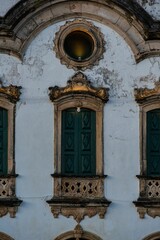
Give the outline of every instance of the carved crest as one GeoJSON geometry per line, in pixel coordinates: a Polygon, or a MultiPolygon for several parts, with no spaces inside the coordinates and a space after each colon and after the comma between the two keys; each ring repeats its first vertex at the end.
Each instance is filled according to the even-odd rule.
{"type": "Polygon", "coordinates": [[[94,96],[100,98],[102,101],[107,102],[108,100],[109,95],[108,92],[109,89],[101,87],[96,88],[91,85],[90,81],[88,81],[86,76],[81,72],[77,72],[67,83],[67,86],[61,88],[57,86],[49,88],[50,92],[49,94],[51,101],[54,101],[64,96],[71,94],[86,94],[94,96]]]}
{"type": "Polygon", "coordinates": [[[4,87],[0,81],[0,95],[2,95],[6,98],[10,100],[10,101],[15,103],[16,102],[18,101],[21,93],[20,91],[21,87],[17,86],[14,86],[12,85],[4,87]]]}
{"type": "Polygon", "coordinates": [[[135,89],[134,91],[135,99],[138,103],[141,103],[147,99],[151,97],[153,97],[160,96],[160,82],[156,82],[155,84],[155,88],[152,89],[144,88],[135,89]]]}

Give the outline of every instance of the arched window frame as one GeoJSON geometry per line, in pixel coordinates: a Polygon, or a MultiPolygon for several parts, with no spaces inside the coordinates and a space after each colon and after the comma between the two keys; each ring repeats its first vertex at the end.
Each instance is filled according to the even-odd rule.
{"type": "Polygon", "coordinates": [[[157,233],[153,233],[142,239],[145,240],[159,240],[160,238],[160,232],[155,232],[157,233]]]}
{"type": "Polygon", "coordinates": [[[12,238],[8,235],[2,232],[0,232],[0,240],[15,240],[12,238]]]}
{"type": "Polygon", "coordinates": [[[18,176],[15,172],[15,167],[14,150],[15,128],[15,120],[16,104],[19,99],[20,95],[20,91],[21,87],[13,86],[12,85],[5,87],[1,85],[0,88],[0,107],[7,110],[8,118],[8,136],[7,157],[7,173],[3,174],[0,175],[0,217],[5,216],[8,212],[10,215],[10,217],[14,218],[18,209],[18,207],[21,203],[22,201],[17,198],[16,195],[16,177],[18,176]]]}
{"type": "Polygon", "coordinates": [[[147,214],[155,219],[156,215],[160,217],[160,189],[155,186],[160,185],[160,176],[149,176],[147,173],[147,113],[152,110],[160,109],[160,84],[159,82],[155,84],[155,88],[153,89],[149,89],[145,88],[135,89],[135,99],[137,102],[139,106],[140,118],[139,123],[140,135],[139,139],[140,143],[140,174],[136,176],[139,180],[139,198],[134,203],[137,208],[140,218],[144,218],[145,214],[147,214]]]}
{"type": "Polygon", "coordinates": [[[82,226],[78,224],[75,228],[74,230],[63,233],[54,239],[57,240],[69,240],[75,238],[76,240],[80,240],[78,239],[82,238],[86,240],[103,240],[100,237],[94,234],[87,231],[84,231],[82,227],[80,227],[82,226]]]}
{"type": "Polygon", "coordinates": [[[79,222],[83,219],[85,215],[92,216],[99,214],[100,218],[104,218],[106,210],[110,203],[104,196],[104,181],[105,177],[103,171],[103,111],[104,103],[108,101],[108,89],[104,88],[97,88],[93,87],[87,79],[85,75],[79,72],[68,81],[67,86],[62,88],[57,87],[57,86],[49,88],[50,92],[50,98],[54,105],[54,166],[55,170],[53,175],[54,181],[54,195],[52,199],[47,201],[51,207],[51,210],[55,218],[60,214],[67,216],[73,216],[76,221],[79,222]],[[96,115],[96,176],[86,176],[82,177],[70,176],[62,176],[61,171],[61,129],[62,111],[69,108],[87,108],[95,111],[96,115]],[[89,189],[90,187],[92,191],[83,191],[84,188],[89,189]],[[77,187],[78,183],[80,183],[80,187],[77,187]],[[95,191],[94,189],[98,189],[95,191]]]}

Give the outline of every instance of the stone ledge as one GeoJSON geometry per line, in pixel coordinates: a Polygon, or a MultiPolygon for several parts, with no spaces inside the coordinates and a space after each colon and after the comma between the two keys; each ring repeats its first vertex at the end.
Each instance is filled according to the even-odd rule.
{"type": "Polygon", "coordinates": [[[22,202],[23,201],[15,197],[11,197],[13,198],[1,198],[0,201],[0,217],[2,217],[6,215],[8,213],[9,213],[11,218],[15,218],[15,216],[18,210],[18,205],[19,207],[22,202]]]}
{"type": "Polygon", "coordinates": [[[85,199],[79,198],[80,199],[74,198],[63,198],[53,197],[52,199],[47,201],[51,208],[51,211],[54,217],[57,218],[60,214],[68,218],[71,216],[79,223],[83,220],[85,216],[92,217],[98,214],[101,219],[104,219],[104,217],[111,202],[104,198],[89,199],[85,199]]]}

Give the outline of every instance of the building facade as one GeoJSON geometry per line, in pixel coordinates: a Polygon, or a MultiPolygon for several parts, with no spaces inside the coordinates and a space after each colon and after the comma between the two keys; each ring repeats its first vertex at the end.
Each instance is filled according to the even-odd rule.
{"type": "Polygon", "coordinates": [[[34,0],[0,0],[0,151],[0,240],[42,240],[46,239],[51,240],[156,240],[160,239],[160,4],[158,0],[121,1],[115,0],[106,1],[102,0],[96,1],[34,0]]]}

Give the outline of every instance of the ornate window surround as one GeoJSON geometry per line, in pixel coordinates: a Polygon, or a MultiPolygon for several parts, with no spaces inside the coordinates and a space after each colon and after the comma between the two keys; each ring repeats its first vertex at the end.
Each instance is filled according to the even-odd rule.
{"type": "Polygon", "coordinates": [[[51,207],[51,210],[54,216],[54,217],[58,217],[59,213],[67,217],[73,216],[76,221],[79,222],[83,219],[85,215],[91,217],[99,213],[100,218],[103,218],[110,203],[104,196],[104,181],[105,177],[103,173],[103,109],[104,103],[108,101],[108,89],[104,88],[94,88],[87,79],[83,73],[79,72],[73,76],[71,80],[69,80],[66,87],[60,88],[56,86],[49,88],[50,92],[49,94],[51,100],[54,104],[54,155],[55,173],[52,175],[54,179],[54,195],[52,199],[47,201],[51,207]],[[61,115],[63,110],[69,108],[74,108],[88,108],[96,112],[96,176],[86,176],[82,177],[72,176],[62,176],[61,173],[61,115]]]}
{"type": "Polygon", "coordinates": [[[16,177],[18,176],[15,172],[14,148],[14,139],[15,121],[15,117],[16,103],[19,99],[20,95],[20,91],[21,87],[13,86],[11,85],[7,87],[5,87],[1,85],[0,88],[0,107],[1,107],[7,110],[8,114],[8,153],[7,174],[3,175],[0,175],[0,218],[8,213],[10,214],[10,217],[14,218],[18,208],[22,201],[17,198],[16,195],[15,191],[16,183],[16,177]]]}
{"type": "Polygon", "coordinates": [[[145,214],[147,214],[152,217],[155,218],[156,216],[160,216],[160,176],[155,177],[153,176],[148,176],[147,173],[146,141],[147,137],[147,128],[146,130],[147,122],[147,112],[156,109],[160,109],[160,82],[157,82],[154,89],[149,89],[145,88],[135,89],[135,99],[139,105],[140,111],[140,175],[136,175],[139,180],[140,194],[138,200],[133,202],[137,208],[140,218],[144,218],[145,214]]]}

